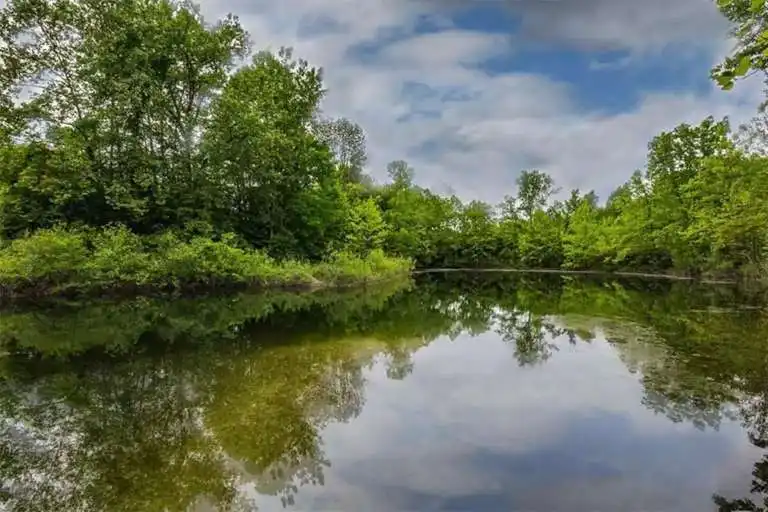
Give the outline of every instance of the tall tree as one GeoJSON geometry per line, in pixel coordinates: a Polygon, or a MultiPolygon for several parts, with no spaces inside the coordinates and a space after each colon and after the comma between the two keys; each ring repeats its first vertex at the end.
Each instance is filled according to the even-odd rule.
{"type": "Polygon", "coordinates": [[[681,268],[694,267],[701,264],[702,249],[695,247],[683,235],[690,226],[693,205],[689,202],[689,197],[683,193],[683,188],[700,173],[707,159],[712,157],[721,156],[732,150],[733,144],[728,137],[729,125],[727,119],[716,122],[711,116],[694,126],[685,123],[678,125],[673,131],[659,133],[649,144],[648,160],[646,178],[650,186],[649,219],[652,233],[656,246],[667,251],[677,266],[681,268]]]}
{"type": "Polygon", "coordinates": [[[203,182],[196,143],[209,114],[210,105],[226,81],[229,73],[248,49],[247,35],[233,15],[212,26],[206,23],[193,4],[174,1],[10,0],[0,12],[0,121],[3,130],[19,137],[29,145],[9,150],[28,154],[3,171],[12,201],[23,216],[10,224],[31,228],[57,220],[120,221],[141,225],[178,221],[197,211],[203,182]],[[56,192],[41,186],[58,182],[56,192]],[[35,165],[22,165],[31,158],[35,165]],[[67,172],[60,172],[62,159],[67,172]]]}
{"type": "Polygon", "coordinates": [[[390,162],[387,166],[387,173],[394,186],[398,188],[408,188],[412,186],[415,173],[414,169],[404,160],[397,160],[390,162]]]}
{"type": "Polygon", "coordinates": [[[301,60],[295,60],[290,49],[282,49],[277,54],[262,52],[254,56],[252,64],[242,68],[232,76],[214,107],[213,118],[205,135],[204,148],[216,182],[221,184],[218,201],[223,216],[232,215],[236,229],[258,247],[270,247],[276,254],[300,256],[299,238],[322,240],[317,233],[304,232],[312,228],[322,229],[317,216],[311,223],[304,215],[326,213],[325,209],[317,210],[319,203],[336,204],[324,191],[333,191],[334,168],[331,155],[327,147],[316,139],[308,127],[323,93],[320,70],[301,60]]]}
{"type": "Polygon", "coordinates": [[[361,126],[345,118],[336,119],[317,119],[313,124],[313,128],[319,140],[329,146],[342,169],[345,179],[350,182],[357,183],[367,182],[363,172],[364,165],[367,161],[366,144],[366,138],[365,133],[361,126]]]}
{"type": "Polygon", "coordinates": [[[553,179],[548,175],[538,170],[524,170],[520,174],[516,181],[518,188],[518,202],[520,211],[524,214],[527,219],[531,220],[535,211],[544,207],[549,199],[555,192],[553,179]]]}

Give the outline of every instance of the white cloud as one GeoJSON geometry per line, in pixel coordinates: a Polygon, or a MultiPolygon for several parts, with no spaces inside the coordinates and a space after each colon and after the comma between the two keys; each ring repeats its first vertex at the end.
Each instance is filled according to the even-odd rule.
{"type": "MultiPolygon", "coordinates": [[[[386,162],[405,157],[417,170],[417,182],[444,191],[449,187],[467,199],[478,198],[495,202],[514,190],[514,181],[520,169],[534,166],[550,173],[564,190],[574,187],[596,190],[603,198],[644,162],[648,140],[657,133],[681,122],[696,122],[710,114],[743,122],[752,115],[761,95],[759,82],[745,83],[727,94],[712,87],[707,92],[673,92],[649,94],[631,111],[607,115],[580,107],[567,83],[557,83],[542,75],[511,73],[491,76],[475,66],[489,57],[501,57],[532,41],[595,49],[626,50],[633,58],[654,52],[672,52],[687,44],[690,52],[705,51],[715,63],[726,51],[725,24],[710,0],[647,1],[611,0],[516,1],[500,2],[521,19],[521,31],[505,35],[460,30],[452,26],[446,13],[463,2],[428,0],[284,0],[280,2],[222,2],[203,0],[203,12],[217,17],[230,10],[239,15],[258,47],[294,46],[296,54],[323,68],[329,93],[323,106],[327,114],[346,116],[361,124],[368,132],[371,173],[383,179],[386,162]],[[428,34],[417,34],[417,24],[427,18],[439,29],[428,34]],[[360,45],[380,46],[380,52],[359,53],[360,45]]],[[[698,72],[707,76],[706,66],[698,72]]]]}
{"type": "Polygon", "coordinates": [[[463,30],[446,30],[441,32],[415,36],[386,46],[381,53],[381,59],[376,61],[378,65],[390,66],[402,69],[409,69],[422,74],[427,70],[438,68],[450,68],[475,64],[497,53],[502,53],[503,47],[509,44],[506,37],[495,35],[463,30]]]}

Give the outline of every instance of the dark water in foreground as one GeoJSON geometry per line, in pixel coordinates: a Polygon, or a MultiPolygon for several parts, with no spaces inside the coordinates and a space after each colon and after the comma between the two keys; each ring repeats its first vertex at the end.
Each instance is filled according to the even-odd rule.
{"type": "Polygon", "coordinates": [[[315,510],[642,511],[768,510],[768,334],[768,312],[761,312],[758,300],[728,289],[667,282],[609,281],[549,276],[456,275],[426,277],[410,289],[384,288],[343,294],[248,296],[169,301],[149,299],[38,311],[2,312],[0,326],[0,510],[198,511],[211,510],[315,510]]]}

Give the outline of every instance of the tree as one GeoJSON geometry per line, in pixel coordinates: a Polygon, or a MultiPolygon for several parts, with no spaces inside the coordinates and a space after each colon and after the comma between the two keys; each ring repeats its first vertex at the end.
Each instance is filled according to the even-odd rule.
{"type": "Polygon", "coordinates": [[[594,203],[587,199],[582,199],[569,216],[567,229],[563,237],[565,265],[571,268],[591,269],[600,268],[604,265],[604,258],[606,254],[605,233],[601,220],[601,213],[594,203]]]}
{"type": "MultiPolygon", "coordinates": [[[[747,123],[740,125],[735,137],[736,146],[748,153],[758,154],[765,157],[768,156],[768,101],[764,101],[758,108],[758,114],[747,123]]],[[[767,89],[764,93],[768,93],[767,89]]]]}
{"type": "Polygon", "coordinates": [[[518,218],[519,211],[517,198],[509,195],[505,195],[504,199],[499,206],[500,211],[503,219],[510,220],[514,220],[518,218]]]}
{"type": "Polygon", "coordinates": [[[168,0],[141,2],[98,2],[94,0],[10,0],[0,12],[0,124],[5,135],[13,135],[22,143],[6,151],[28,153],[37,163],[27,167],[22,159],[4,170],[9,197],[20,208],[6,224],[14,229],[35,228],[56,221],[99,223],[122,221],[143,230],[195,216],[208,192],[196,142],[210,112],[210,107],[239,58],[247,52],[247,36],[236,18],[229,16],[213,26],[207,24],[193,4],[168,0]],[[26,100],[18,95],[23,89],[31,93],[26,100]],[[61,160],[66,160],[64,174],[59,170],[61,160]]]}
{"type": "Polygon", "coordinates": [[[334,154],[338,163],[342,168],[345,174],[345,180],[354,183],[367,183],[366,177],[363,172],[363,168],[367,160],[365,131],[358,125],[345,118],[337,119],[315,119],[313,129],[320,141],[328,145],[334,154]]]}
{"type": "Polygon", "coordinates": [[[518,200],[519,210],[525,215],[526,219],[531,220],[535,211],[544,207],[551,196],[556,192],[554,188],[554,182],[550,176],[538,170],[523,170],[516,181],[518,188],[518,200]]]}
{"type": "Polygon", "coordinates": [[[687,202],[691,204],[691,222],[685,234],[709,259],[711,265],[715,267],[738,267],[749,265],[754,272],[765,260],[765,252],[768,245],[768,231],[764,228],[768,223],[768,170],[764,156],[746,155],[734,150],[730,155],[706,159],[703,169],[683,190],[687,202]]]}
{"type": "MultiPolygon", "coordinates": [[[[290,49],[282,49],[276,54],[261,52],[254,56],[251,65],[241,68],[231,77],[214,105],[212,118],[204,137],[204,148],[213,181],[221,185],[217,192],[218,216],[231,224],[254,245],[267,248],[275,255],[305,256],[300,240],[321,242],[325,239],[318,230],[323,228],[320,222],[307,223],[301,212],[325,213],[306,203],[315,200],[325,202],[328,208],[341,207],[321,191],[333,189],[336,176],[331,153],[308,129],[323,93],[320,70],[301,60],[294,60],[290,49]]],[[[320,256],[313,250],[313,257],[320,256]]]]}
{"type": "Polygon", "coordinates": [[[598,199],[594,191],[591,191],[583,196],[579,189],[573,189],[570,196],[563,204],[566,214],[570,216],[572,214],[584,203],[587,203],[591,208],[596,208],[598,199]]]}
{"type": "Polygon", "coordinates": [[[402,160],[396,160],[391,162],[387,166],[387,171],[388,175],[392,181],[393,186],[397,188],[410,188],[413,184],[413,180],[415,173],[414,169],[410,167],[406,161],[402,160]]]}
{"type": "Polygon", "coordinates": [[[370,198],[353,205],[348,211],[348,224],[346,232],[345,248],[356,253],[366,254],[375,249],[381,249],[387,237],[388,226],[385,222],[381,211],[374,200],[370,198]]]}
{"type": "Polygon", "coordinates": [[[716,122],[711,116],[695,126],[684,123],[679,125],[669,132],[664,132],[653,138],[649,145],[646,179],[649,185],[649,215],[650,229],[657,248],[664,248],[678,268],[698,268],[702,263],[703,250],[699,247],[694,247],[683,235],[690,226],[691,211],[694,207],[683,192],[683,188],[700,173],[707,159],[725,154],[733,149],[733,144],[728,137],[729,125],[727,119],[716,122]]]}
{"type": "Polygon", "coordinates": [[[736,80],[746,75],[750,72],[765,72],[768,67],[768,14],[765,0],[717,0],[718,8],[734,26],[732,34],[737,40],[737,44],[729,56],[723,62],[712,69],[712,76],[723,89],[728,90],[732,88],[736,80]]]}

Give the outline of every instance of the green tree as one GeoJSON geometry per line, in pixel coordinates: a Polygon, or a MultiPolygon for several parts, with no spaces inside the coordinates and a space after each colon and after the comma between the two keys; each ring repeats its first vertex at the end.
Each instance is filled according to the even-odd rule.
{"type": "Polygon", "coordinates": [[[687,199],[695,206],[692,211],[692,222],[685,235],[698,247],[707,249],[711,267],[732,269],[748,265],[753,273],[758,271],[765,260],[768,243],[768,232],[765,227],[768,223],[768,158],[756,155],[746,155],[736,151],[727,156],[708,159],[700,173],[684,189],[687,199]]]}
{"type": "Polygon", "coordinates": [[[728,57],[721,63],[712,69],[712,76],[721,87],[727,90],[733,87],[735,81],[751,72],[765,72],[768,67],[768,14],[765,0],[717,0],[717,5],[720,10],[733,25],[731,35],[737,39],[737,45],[728,57]]]}
{"type": "Polygon", "coordinates": [[[364,130],[357,124],[345,118],[336,119],[316,119],[313,123],[313,130],[320,141],[328,145],[334,154],[337,161],[343,171],[345,181],[368,185],[372,185],[370,177],[364,174],[364,166],[368,159],[366,151],[366,138],[364,130]]]}
{"type": "Polygon", "coordinates": [[[34,228],[51,220],[99,222],[123,221],[144,229],[193,217],[207,191],[195,142],[209,113],[210,105],[240,57],[247,51],[247,37],[236,18],[229,16],[215,25],[207,25],[193,4],[159,0],[147,2],[124,2],[11,0],[0,12],[0,83],[3,127],[29,144],[29,150],[40,163],[33,166],[10,166],[5,169],[11,202],[22,205],[23,217],[6,222],[11,229],[34,228]],[[52,195],[50,174],[62,157],[68,159],[64,194],[52,195]],[[12,101],[24,87],[32,95],[15,106],[12,101]],[[71,183],[79,175],[83,184],[71,183]]]}
{"type": "Polygon", "coordinates": [[[393,185],[398,188],[408,188],[412,186],[415,173],[414,169],[404,160],[397,160],[390,162],[387,166],[387,173],[393,185]]]}
{"type": "MultiPolygon", "coordinates": [[[[307,202],[319,197],[328,198],[321,192],[333,186],[337,178],[331,152],[307,129],[323,94],[320,70],[301,60],[294,60],[290,49],[283,49],[277,54],[262,52],[253,57],[252,64],[237,71],[230,79],[213,107],[212,118],[204,137],[204,149],[214,182],[221,184],[217,192],[218,215],[226,225],[230,223],[254,245],[267,248],[276,255],[303,255],[300,241],[325,239],[304,224],[298,213],[307,209],[307,202]],[[297,229],[310,231],[298,234],[297,229]]],[[[330,201],[327,206],[334,208],[341,206],[330,201]]]]}
{"type": "Polygon", "coordinates": [[[519,211],[523,213],[526,219],[532,220],[535,211],[544,207],[549,199],[555,192],[553,179],[548,175],[538,170],[524,170],[520,174],[516,181],[518,188],[517,202],[519,211]]]}
{"type": "Polygon", "coordinates": [[[733,144],[729,137],[729,125],[727,120],[716,122],[712,117],[708,117],[698,125],[681,124],[669,132],[663,132],[650,141],[646,176],[649,186],[649,219],[651,234],[655,241],[656,247],[667,251],[672,259],[675,266],[681,269],[698,269],[702,264],[702,248],[693,246],[683,235],[690,225],[690,217],[693,206],[683,192],[683,188],[700,173],[707,158],[724,154],[733,148],[733,144]]]}
{"type": "Polygon", "coordinates": [[[372,250],[383,248],[388,235],[388,226],[384,220],[383,214],[374,200],[369,198],[351,206],[348,212],[348,226],[346,232],[345,248],[357,253],[366,254],[372,250]]]}

